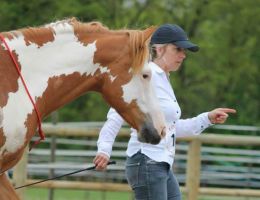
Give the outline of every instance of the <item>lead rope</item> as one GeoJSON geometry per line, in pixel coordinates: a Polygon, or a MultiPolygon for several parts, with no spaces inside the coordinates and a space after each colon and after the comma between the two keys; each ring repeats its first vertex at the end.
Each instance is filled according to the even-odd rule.
{"type": "Polygon", "coordinates": [[[38,132],[40,136],[40,139],[34,142],[34,144],[30,147],[29,151],[35,146],[39,144],[41,141],[45,139],[45,136],[43,130],[42,131],[41,120],[40,115],[37,108],[35,103],[30,94],[20,70],[17,62],[13,55],[13,54],[5,40],[3,36],[0,33],[0,38],[4,44],[7,49],[12,60],[20,77],[27,94],[28,95],[31,102],[32,103],[37,116],[38,124],[38,132]]]}
{"type": "MultiPolygon", "coordinates": [[[[94,166],[87,168],[78,170],[70,173],[65,174],[51,178],[50,178],[43,180],[39,181],[29,184],[28,184],[14,188],[17,189],[18,189],[30,186],[44,182],[48,181],[53,180],[67,176],[81,172],[89,170],[93,170],[97,167],[95,166],[94,166]]],[[[116,161],[109,161],[107,165],[116,164],[116,161]]]]}

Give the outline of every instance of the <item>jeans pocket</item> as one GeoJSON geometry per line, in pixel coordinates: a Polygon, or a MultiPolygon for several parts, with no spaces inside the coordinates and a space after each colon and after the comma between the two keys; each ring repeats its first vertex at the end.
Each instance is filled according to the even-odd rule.
{"type": "Polygon", "coordinates": [[[139,183],[139,173],[140,163],[138,162],[136,163],[127,163],[126,166],[126,177],[129,184],[132,188],[137,187],[139,183]]]}

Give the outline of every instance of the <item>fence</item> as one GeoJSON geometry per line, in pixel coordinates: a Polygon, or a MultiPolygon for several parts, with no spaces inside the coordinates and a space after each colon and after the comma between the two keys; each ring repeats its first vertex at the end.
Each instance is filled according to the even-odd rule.
{"type": "MultiPolygon", "coordinates": [[[[260,172],[259,168],[260,164],[260,151],[254,148],[260,145],[260,137],[236,135],[220,135],[207,133],[197,137],[183,138],[177,140],[176,155],[174,170],[178,179],[183,186],[181,188],[182,192],[186,194],[188,200],[196,200],[201,195],[245,196],[260,197],[260,172]],[[242,151],[239,146],[251,147],[242,151]]],[[[62,149],[52,150],[36,148],[29,155],[29,159],[37,158],[41,155],[50,156],[45,160],[46,164],[35,164],[29,163],[27,166],[28,158],[28,154],[25,154],[21,162],[14,168],[13,179],[15,186],[19,186],[37,181],[31,179],[27,180],[27,170],[32,175],[48,175],[50,168],[52,176],[66,173],[69,170],[77,169],[87,167],[86,165],[75,165],[65,164],[61,162],[65,156],[69,157],[88,157],[90,164],[95,154],[95,149],[81,150],[66,150],[62,149]],[[54,157],[64,156],[61,160],[55,160],[54,157]]],[[[118,164],[109,168],[109,173],[104,174],[91,172],[88,176],[92,175],[96,177],[95,182],[91,181],[77,181],[60,180],[45,182],[34,187],[53,188],[62,188],[117,191],[130,191],[129,186],[124,181],[124,163],[122,159],[125,157],[125,150],[127,138],[129,137],[129,130],[123,128],[120,132],[117,140],[115,144],[115,149],[112,154],[114,158],[118,160],[118,164]],[[112,182],[102,182],[104,177],[112,182]],[[116,176],[122,182],[113,181],[116,176]],[[121,138],[126,138],[122,142],[121,138]]],[[[52,136],[52,140],[57,140],[58,143],[67,144],[84,144],[90,147],[96,146],[96,139],[101,125],[93,123],[92,124],[80,123],[76,125],[68,123],[62,124],[57,125],[45,124],[44,129],[46,135],[52,136]],[[71,137],[77,138],[86,136],[89,140],[74,140],[74,143],[71,137]],[[70,137],[69,139],[58,139],[56,138],[70,137]]],[[[22,198],[24,190],[17,190],[22,198]]]]}

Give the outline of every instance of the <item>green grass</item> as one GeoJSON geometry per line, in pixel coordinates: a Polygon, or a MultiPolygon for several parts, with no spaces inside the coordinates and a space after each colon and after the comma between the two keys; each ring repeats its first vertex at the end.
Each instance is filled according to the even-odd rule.
{"type": "MultiPolygon", "coordinates": [[[[130,193],[124,192],[107,192],[99,191],[75,190],[61,189],[57,189],[55,190],[54,191],[54,200],[131,200],[132,195],[130,193]]],[[[26,190],[26,200],[48,200],[48,190],[46,189],[35,189],[31,188],[26,190]]]]}
{"type": "Polygon", "coordinates": [[[201,200],[259,200],[259,197],[236,197],[220,196],[202,196],[198,199],[201,200]]]}
{"type": "MultiPolygon", "coordinates": [[[[54,196],[53,200],[133,200],[132,194],[127,192],[109,192],[97,191],[79,190],[59,189],[55,189],[54,192],[54,196]]],[[[42,189],[28,188],[26,191],[26,200],[48,200],[48,189],[42,189]]],[[[256,198],[250,197],[237,197],[217,196],[200,196],[199,200],[259,200],[260,198],[254,197],[256,198]]],[[[183,195],[183,200],[186,200],[185,195],[183,195]]]]}

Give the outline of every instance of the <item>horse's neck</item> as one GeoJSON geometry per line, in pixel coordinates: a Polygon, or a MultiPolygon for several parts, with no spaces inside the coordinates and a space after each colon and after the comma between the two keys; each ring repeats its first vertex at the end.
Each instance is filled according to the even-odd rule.
{"type": "MultiPolygon", "coordinates": [[[[45,107],[40,109],[47,109],[47,111],[43,110],[44,114],[47,112],[47,114],[53,110],[65,104],[81,94],[81,92],[91,89],[92,86],[86,84],[86,79],[91,77],[95,73],[99,66],[99,65],[93,63],[94,54],[96,50],[95,42],[89,44],[85,46],[78,41],[74,34],[73,30],[67,30],[65,31],[56,31],[54,38],[40,46],[33,44],[28,45],[29,39],[21,36],[8,41],[10,47],[14,50],[18,57],[21,68],[21,73],[25,80],[30,93],[34,99],[38,99],[44,106],[45,107]],[[84,84],[84,88],[78,88],[83,84],[84,84]]],[[[21,81],[19,81],[19,89],[24,95],[24,87],[21,81]]]]}

